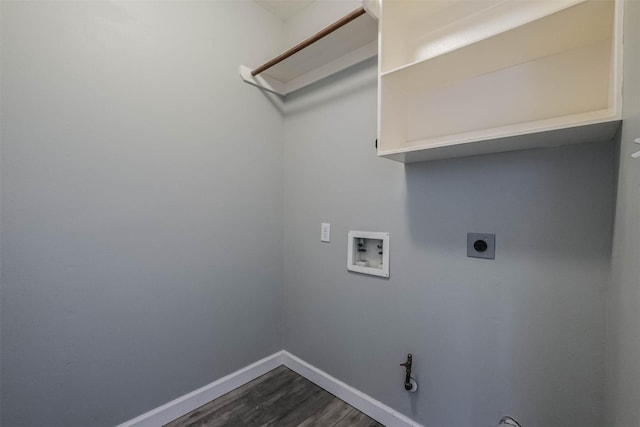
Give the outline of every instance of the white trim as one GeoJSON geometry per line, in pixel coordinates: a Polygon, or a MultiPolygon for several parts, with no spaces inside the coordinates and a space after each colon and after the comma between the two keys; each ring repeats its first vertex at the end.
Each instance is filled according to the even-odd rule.
{"type": "Polygon", "coordinates": [[[388,427],[423,427],[423,426],[405,416],[384,404],[337,379],[288,352],[283,349],[281,359],[284,365],[304,377],[366,414],[388,427]]]}
{"type": "Polygon", "coordinates": [[[124,423],[117,427],[157,427],[168,423],[229,392],[278,367],[284,365],[364,413],[388,427],[424,427],[382,403],[337,379],[286,351],[282,350],[196,390],[124,423]]]}
{"type": "Polygon", "coordinates": [[[133,419],[119,425],[118,427],[155,427],[164,425],[233,390],[274,369],[283,364],[282,359],[282,350],[258,361],[211,383],[148,412],[133,419]]]}

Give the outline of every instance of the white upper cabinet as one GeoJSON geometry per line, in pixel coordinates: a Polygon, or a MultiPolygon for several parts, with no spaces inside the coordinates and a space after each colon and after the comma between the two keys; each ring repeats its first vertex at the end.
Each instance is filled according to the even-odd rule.
{"type": "Polygon", "coordinates": [[[380,34],[379,129],[378,154],[395,160],[408,162],[583,142],[613,140],[621,119],[622,33],[622,1],[615,0],[382,0],[379,27],[380,34]]]}

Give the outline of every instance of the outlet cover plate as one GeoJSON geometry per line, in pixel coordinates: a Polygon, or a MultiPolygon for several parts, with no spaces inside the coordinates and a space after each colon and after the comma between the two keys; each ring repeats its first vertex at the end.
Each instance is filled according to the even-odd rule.
{"type": "Polygon", "coordinates": [[[470,257],[488,259],[495,259],[495,249],[496,243],[495,234],[481,233],[467,233],[467,256],[470,257]]]}

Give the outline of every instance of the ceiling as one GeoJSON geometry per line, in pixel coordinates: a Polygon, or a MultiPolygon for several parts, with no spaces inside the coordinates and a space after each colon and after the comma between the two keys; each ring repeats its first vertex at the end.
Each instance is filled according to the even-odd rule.
{"type": "Polygon", "coordinates": [[[258,4],[276,16],[283,20],[286,20],[300,11],[316,0],[255,0],[258,4]]]}

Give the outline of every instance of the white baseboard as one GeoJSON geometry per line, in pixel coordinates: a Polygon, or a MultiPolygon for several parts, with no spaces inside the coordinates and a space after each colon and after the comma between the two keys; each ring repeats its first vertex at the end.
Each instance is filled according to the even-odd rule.
{"type": "Polygon", "coordinates": [[[285,365],[292,370],[388,427],[424,427],[389,407],[315,367],[286,351],[282,350],[220,379],[124,423],[117,427],[158,427],[170,422],[227,393],[251,381],[281,365],[285,365]]]}
{"type": "Polygon", "coordinates": [[[424,427],[388,406],[365,394],[286,351],[282,351],[282,360],[283,364],[292,370],[316,384],[372,418],[388,427],[424,427]]]}
{"type": "Polygon", "coordinates": [[[170,422],[227,393],[251,381],[283,364],[282,359],[282,350],[243,368],[222,378],[137,417],[122,424],[117,427],[158,427],[170,422]]]}

